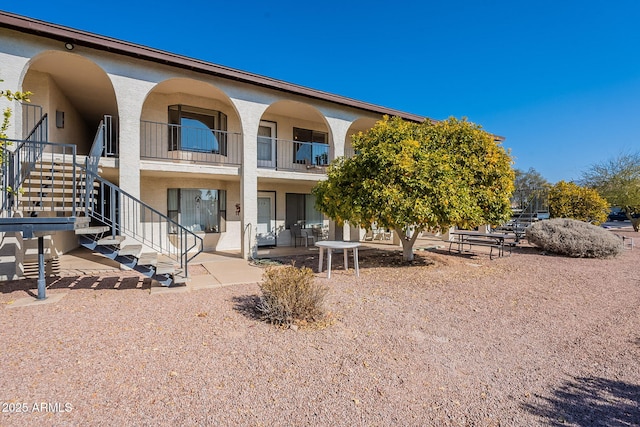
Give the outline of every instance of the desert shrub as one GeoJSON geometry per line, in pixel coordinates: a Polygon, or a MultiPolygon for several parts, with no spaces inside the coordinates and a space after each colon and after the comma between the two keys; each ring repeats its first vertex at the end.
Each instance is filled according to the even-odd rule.
{"type": "Polygon", "coordinates": [[[609,203],[596,190],[589,188],[580,186],[574,183],[561,181],[550,188],[549,195],[549,210],[551,218],[569,218],[581,221],[588,222],[598,225],[607,220],[609,210],[609,203]]]}
{"type": "Polygon", "coordinates": [[[616,256],[623,250],[622,239],[605,229],[585,222],[563,218],[556,218],[537,222],[528,227],[526,231],[526,237],[530,243],[547,251],[572,257],[603,258],[616,256]]]}
{"type": "Polygon", "coordinates": [[[263,281],[260,287],[262,294],[256,308],[263,319],[278,325],[287,325],[297,322],[313,322],[320,319],[323,314],[323,304],[328,288],[315,283],[312,270],[305,267],[299,269],[292,265],[281,267],[269,267],[263,275],[263,281]]]}

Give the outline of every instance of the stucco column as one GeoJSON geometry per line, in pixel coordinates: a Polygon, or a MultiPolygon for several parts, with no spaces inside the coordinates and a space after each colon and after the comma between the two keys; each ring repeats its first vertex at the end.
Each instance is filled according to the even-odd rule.
{"type": "MultiPolygon", "coordinates": [[[[345,145],[348,131],[352,122],[327,116],[327,122],[330,128],[332,139],[334,158],[344,156],[345,145]]],[[[337,230],[337,225],[331,220],[329,230],[331,238],[338,240],[351,241],[359,241],[359,236],[356,236],[356,230],[346,222],[343,225],[341,230],[337,230]]]]}
{"type": "Polygon", "coordinates": [[[119,136],[119,187],[140,200],[140,122],[143,105],[147,95],[152,88],[154,84],[120,76],[110,75],[116,96],[118,108],[119,136]]]}
{"type": "Polygon", "coordinates": [[[352,122],[343,119],[339,119],[331,117],[326,117],[327,122],[329,126],[332,139],[334,158],[345,155],[344,154],[345,145],[347,137],[347,134],[352,122]]]}
{"type": "MultiPolygon", "coordinates": [[[[0,64],[2,64],[2,68],[0,71],[0,77],[3,81],[0,84],[0,89],[5,90],[9,90],[13,92],[20,91],[27,91],[30,89],[21,87],[24,74],[27,70],[28,58],[18,57],[12,55],[0,54],[0,64]]],[[[3,96],[0,100],[0,111],[4,111],[6,108],[10,108],[12,112],[12,116],[10,120],[10,126],[6,133],[9,139],[22,139],[22,116],[21,103],[18,101],[8,101],[3,96]]]]}
{"type": "MultiPolygon", "coordinates": [[[[8,280],[21,278],[23,274],[24,243],[21,232],[15,233],[0,233],[0,280],[8,280]]],[[[26,70],[28,58],[19,57],[12,55],[0,54],[0,63],[3,67],[0,71],[0,79],[4,80],[0,84],[0,89],[4,90],[19,91],[25,91],[29,88],[21,88],[23,74],[26,70]]],[[[22,139],[22,114],[20,102],[16,101],[9,101],[4,98],[0,98],[0,111],[10,108],[12,112],[12,116],[9,123],[9,127],[6,133],[9,139],[22,139]]],[[[13,149],[10,145],[9,149],[13,149]]]]}
{"type": "Polygon", "coordinates": [[[257,209],[257,190],[258,186],[257,177],[257,135],[260,119],[268,106],[244,100],[232,99],[240,117],[243,135],[243,144],[241,176],[241,251],[243,258],[247,259],[257,255],[257,245],[256,232],[258,216],[257,209]]]}

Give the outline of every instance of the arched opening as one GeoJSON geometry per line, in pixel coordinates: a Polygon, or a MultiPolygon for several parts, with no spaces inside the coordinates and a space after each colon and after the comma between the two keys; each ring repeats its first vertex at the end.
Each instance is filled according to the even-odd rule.
{"type": "MultiPolygon", "coordinates": [[[[46,114],[48,123],[47,140],[53,142],[75,144],[79,155],[88,155],[100,122],[107,115],[117,121],[117,102],[113,86],[106,72],[92,61],[77,54],[57,51],[47,51],[35,57],[31,60],[25,73],[22,85],[23,90],[32,92],[31,102],[23,107],[23,138],[27,137],[42,117],[46,114]]],[[[115,121],[112,125],[114,145],[117,139],[115,121]]]]}
{"type": "Polygon", "coordinates": [[[158,83],[148,95],[143,106],[141,121],[141,159],[193,162],[224,165],[241,165],[242,153],[241,122],[238,114],[228,96],[221,90],[209,84],[195,80],[183,78],[174,78],[158,83]]]}
{"type": "Polygon", "coordinates": [[[240,217],[235,208],[241,201],[239,169],[242,163],[242,125],[240,116],[230,99],[222,90],[208,83],[188,78],[171,78],[157,84],[148,94],[143,104],[140,120],[141,199],[203,238],[205,250],[237,248],[240,232],[240,217]]]}
{"type": "Polygon", "coordinates": [[[260,121],[257,140],[258,192],[257,209],[258,213],[256,232],[258,246],[309,244],[309,240],[319,239],[329,233],[329,220],[315,209],[315,202],[311,190],[317,181],[322,178],[327,166],[335,156],[335,152],[332,133],[324,115],[313,106],[295,101],[284,100],[273,103],[265,110],[260,121]],[[298,174],[294,178],[283,175],[290,172],[298,174]]]}
{"type": "Polygon", "coordinates": [[[344,156],[348,158],[356,154],[352,144],[352,136],[360,132],[365,132],[370,129],[374,126],[378,119],[368,118],[359,118],[352,123],[348,130],[347,135],[345,142],[344,156]]]}

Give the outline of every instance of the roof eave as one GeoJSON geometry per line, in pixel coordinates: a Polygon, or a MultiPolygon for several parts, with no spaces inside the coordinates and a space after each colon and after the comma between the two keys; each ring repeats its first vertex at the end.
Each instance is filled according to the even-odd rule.
{"type": "Polygon", "coordinates": [[[116,39],[10,13],[0,10],[0,26],[12,29],[20,32],[41,36],[98,50],[106,51],[126,56],[181,68],[218,77],[312,98],[383,115],[396,116],[409,120],[419,122],[425,121],[425,117],[360,101],[334,94],[231,68],[176,54],[116,39]]]}

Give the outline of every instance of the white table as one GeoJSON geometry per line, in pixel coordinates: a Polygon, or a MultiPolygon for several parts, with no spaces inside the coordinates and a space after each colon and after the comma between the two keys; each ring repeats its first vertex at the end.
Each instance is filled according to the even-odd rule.
{"type": "Polygon", "coordinates": [[[333,249],[342,249],[344,254],[344,262],[345,270],[348,270],[348,249],[352,249],[353,253],[356,276],[359,276],[358,252],[359,242],[335,241],[319,241],[314,244],[319,248],[319,272],[322,272],[323,266],[323,254],[325,247],[328,253],[327,262],[327,278],[330,278],[331,274],[332,252],[333,249]]]}

